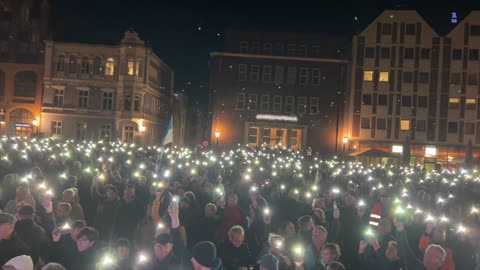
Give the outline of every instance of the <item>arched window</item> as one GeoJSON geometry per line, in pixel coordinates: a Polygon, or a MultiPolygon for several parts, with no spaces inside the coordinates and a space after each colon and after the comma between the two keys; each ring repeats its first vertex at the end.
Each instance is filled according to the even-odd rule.
{"type": "Polygon", "coordinates": [[[71,73],[76,73],[77,71],[77,57],[73,55],[69,57],[69,68],[68,72],[71,73]]]}
{"type": "Polygon", "coordinates": [[[32,71],[20,71],[22,72],[18,72],[15,76],[14,87],[14,96],[17,97],[28,97],[35,98],[36,94],[36,84],[37,78],[36,74],[32,71]]]}
{"type": "Polygon", "coordinates": [[[136,72],[136,76],[141,77],[143,76],[143,61],[140,59],[138,59],[137,63],[136,72]]]}
{"type": "Polygon", "coordinates": [[[112,58],[108,58],[106,62],[105,69],[105,75],[109,76],[113,76],[115,72],[115,60],[112,58]]]}
{"type": "Polygon", "coordinates": [[[0,96],[4,96],[5,94],[5,74],[1,69],[0,71],[0,96]]]}
{"type": "Polygon", "coordinates": [[[100,57],[96,57],[94,58],[93,67],[93,74],[96,75],[101,75],[103,74],[102,69],[102,62],[100,57]]]}
{"type": "Polygon", "coordinates": [[[135,75],[134,74],[134,69],[135,65],[134,63],[134,59],[131,59],[131,58],[127,60],[127,74],[131,76],[135,75]]]}
{"type": "Polygon", "coordinates": [[[90,65],[88,57],[84,57],[82,58],[81,67],[81,73],[84,74],[89,74],[90,72],[90,65]]]}
{"type": "Polygon", "coordinates": [[[135,112],[139,112],[140,110],[141,101],[140,96],[135,96],[134,99],[134,110],[135,112]]]}
{"type": "Polygon", "coordinates": [[[64,55],[60,55],[57,60],[56,65],[56,72],[64,72],[65,68],[65,57],[64,55]]]}
{"type": "Polygon", "coordinates": [[[24,109],[17,109],[13,111],[12,111],[9,116],[11,122],[27,124],[32,124],[34,119],[34,116],[32,112],[28,110],[24,109]]]}

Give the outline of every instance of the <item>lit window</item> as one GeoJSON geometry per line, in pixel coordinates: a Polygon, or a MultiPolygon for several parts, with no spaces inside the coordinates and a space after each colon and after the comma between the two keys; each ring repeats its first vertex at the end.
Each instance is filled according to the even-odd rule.
{"type": "Polygon", "coordinates": [[[364,71],[364,81],[373,81],[373,71],[364,71]]]}
{"type": "Polygon", "coordinates": [[[382,71],[384,72],[380,72],[379,81],[382,82],[388,82],[389,80],[389,72],[387,71],[382,71]]]}
{"type": "Polygon", "coordinates": [[[428,146],[425,149],[425,156],[436,156],[437,154],[437,149],[436,147],[428,146]]]}
{"type": "Polygon", "coordinates": [[[128,59],[127,66],[127,74],[133,76],[134,74],[134,60],[132,59],[128,59]]]}
{"type": "Polygon", "coordinates": [[[400,125],[400,130],[405,131],[406,131],[410,130],[410,120],[401,120],[400,125]]]}
{"type": "Polygon", "coordinates": [[[459,98],[449,98],[449,109],[457,109],[459,108],[459,104],[460,100],[459,98]]]}
{"type": "Polygon", "coordinates": [[[395,153],[403,153],[403,146],[401,145],[393,145],[392,148],[392,152],[395,153]]]}
{"type": "Polygon", "coordinates": [[[466,109],[471,110],[475,110],[476,108],[476,99],[474,98],[467,98],[466,101],[466,109]]]}
{"type": "Polygon", "coordinates": [[[113,76],[115,71],[115,60],[112,58],[108,58],[106,62],[105,69],[105,75],[109,76],[113,76]]]}

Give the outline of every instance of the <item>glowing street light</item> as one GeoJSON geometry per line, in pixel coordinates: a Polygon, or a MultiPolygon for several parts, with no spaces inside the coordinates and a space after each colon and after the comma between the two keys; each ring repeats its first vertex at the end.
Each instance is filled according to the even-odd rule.
{"type": "Polygon", "coordinates": [[[218,145],[219,138],[221,134],[219,130],[217,130],[215,131],[216,145],[218,145]]]}

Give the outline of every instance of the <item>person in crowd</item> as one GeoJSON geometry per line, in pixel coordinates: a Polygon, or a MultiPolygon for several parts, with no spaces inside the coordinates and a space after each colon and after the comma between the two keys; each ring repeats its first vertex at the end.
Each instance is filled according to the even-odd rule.
{"type": "Polygon", "coordinates": [[[245,245],[244,241],[245,233],[244,229],[241,226],[238,225],[231,227],[228,233],[229,238],[227,242],[224,243],[219,246],[219,255],[226,270],[233,270],[238,269],[241,267],[247,268],[251,266],[255,265],[255,261],[250,252],[249,248],[245,245]]]}
{"type": "Polygon", "coordinates": [[[114,244],[113,246],[115,261],[115,269],[122,270],[133,270],[134,267],[133,260],[131,252],[131,247],[130,242],[126,239],[117,239],[114,244]]]}
{"type": "Polygon", "coordinates": [[[72,210],[72,206],[68,203],[64,202],[61,202],[57,204],[55,208],[55,222],[58,224],[63,224],[68,223],[72,221],[72,219],[70,215],[72,210]]]}
{"type": "Polygon", "coordinates": [[[34,270],[34,264],[31,257],[26,255],[21,255],[11,259],[7,262],[5,264],[2,268],[4,270],[34,270]]]}
{"type": "Polygon", "coordinates": [[[312,236],[312,232],[315,227],[315,225],[312,216],[308,215],[304,216],[303,216],[298,219],[298,229],[299,227],[298,235],[299,241],[306,244],[307,245],[311,243],[312,236]]]}
{"type": "Polygon", "coordinates": [[[227,204],[224,210],[224,219],[222,224],[220,224],[217,230],[217,238],[219,242],[224,242],[228,237],[228,230],[233,226],[242,224],[243,216],[242,212],[238,204],[238,196],[235,194],[230,194],[227,198],[227,204]]]}
{"type": "Polygon", "coordinates": [[[327,266],[326,270],[344,270],[346,269],[344,265],[340,262],[336,261],[333,261],[327,266]]]}
{"type": "Polygon", "coordinates": [[[70,265],[77,250],[76,243],[78,239],[78,235],[81,229],[87,226],[83,220],[79,220],[69,224],[64,224],[52,232],[52,241],[50,249],[50,257],[49,261],[53,262],[57,262],[67,267],[70,265]]]}
{"type": "Polygon", "coordinates": [[[69,214],[71,220],[85,220],[85,219],[82,206],[80,205],[76,188],[70,188],[65,190],[64,191],[62,197],[62,202],[67,203],[69,203],[71,207],[71,210],[69,214]]]}
{"type": "Polygon", "coordinates": [[[259,269],[260,270],[279,270],[279,263],[275,256],[274,256],[270,254],[266,254],[260,258],[259,269]]]}
{"type": "Polygon", "coordinates": [[[430,244],[436,244],[442,247],[446,254],[445,261],[442,267],[442,270],[454,270],[455,266],[453,258],[453,253],[451,249],[446,246],[446,231],[442,227],[438,226],[433,222],[428,222],[427,224],[425,233],[421,237],[419,242],[418,247],[421,252],[425,252],[430,244]]]}
{"type": "Polygon", "coordinates": [[[31,255],[31,250],[25,242],[20,239],[14,231],[15,227],[16,219],[13,215],[6,213],[0,212],[0,265],[3,265],[11,259],[21,255],[31,255]]]}
{"type": "Polygon", "coordinates": [[[114,221],[120,206],[120,200],[117,194],[117,189],[114,185],[110,184],[105,185],[105,194],[100,193],[99,188],[99,177],[94,177],[92,182],[91,195],[97,203],[95,219],[95,228],[99,231],[100,239],[105,240],[109,240],[114,229],[114,221]]]}
{"type": "Polygon", "coordinates": [[[34,221],[34,210],[32,206],[28,205],[23,205],[17,209],[15,228],[14,230],[17,235],[27,246],[31,248],[33,262],[35,265],[41,256],[45,261],[48,251],[49,239],[44,229],[34,221]]]}
{"type": "Polygon", "coordinates": [[[265,246],[263,250],[259,253],[259,261],[260,266],[262,260],[265,255],[270,255],[274,257],[277,262],[278,266],[280,270],[292,269],[294,266],[292,262],[288,256],[285,249],[285,238],[280,235],[274,234],[271,233],[268,238],[268,246],[265,246]]]}
{"type": "Polygon", "coordinates": [[[24,183],[23,183],[16,189],[16,193],[15,198],[16,199],[8,201],[3,211],[14,215],[15,214],[18,207],[25,204],[32,206],[35,210],[36,206],[36,203],[34,199],[30,193],[30,189],[28,185],[24,183]]]}
{"type": "MultiPolygon", "coordinates": [[[[193,266],[194,270],[223,270],[222,260],[217,256],[217,250],[214,244],[210,242],[198,242],[194,247],[192,251],[192,255],[191,262],[193,266]]],[[[247,268],[235,268],[234,269],[244,270],[247,268]]],[[[225,270],[231,269],[226,267],[225,267],[225,270]]]]}
{"type": "Polygon", "coordinates": [[[98,239],[98,232],[93,228],[88,226],[81,229],[78,233],[76,243],[77,250],[73,255],[73,259],[68,266],[68,263],[66,266],[67,269],[78,270],[95,270],[99,259],[97,247],[95,245],[98,239]]]}
{"type": "Polygon", "coordinates": [[[197,226],[196,226],[193,234],[191,234],[194,243],[202,242],[207,241],[215,243],[215,235],[217,228],[223,221],[223,210],[221,207],[219,213],[217,213],[217,206],[212,203],[208,203],[204,208],[204,216],[197,221],[197,226]]]}
{"type": "Polygon", "coordinates": [[[132,239],[134,231],[138,223],[143,216],[145,212],[140,201],[138,201],[135,195],[135,184],[128,184],[125,188],[124,192],[124,196],[120,202],[120,205],[116,213],[114,221],[114,236],[117,238],[121,238],[132,239]]]}
{"type": "Polygon", "coordinates": [[[66,270],[61,264],[55,263],[49,263],[45,265],[40,269],[43,270],[66,270]]]}

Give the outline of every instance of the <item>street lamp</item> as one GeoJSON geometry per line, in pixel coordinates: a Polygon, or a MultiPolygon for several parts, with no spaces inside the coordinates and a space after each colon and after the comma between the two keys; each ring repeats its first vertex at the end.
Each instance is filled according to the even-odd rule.
{"type": "Polygon", "coordinates": [[[218,145],[218,141],[220,136],[220,131],[216,130],[215,133],[216,141],[216,145],[218,145]]]}
{"type": "Polygon", "coordinates": [[[345,155],[345,149],[346,145],[349,141],[349,138],[346,136],[344,136],[342,141],[343,143],[343,152],[345,155]]]}
{"type": "Polygon", "coordinates": [[[37,119],[33,119],[32,123],[33,125],[36,129],[35,135],[36,134],[38,134],[38,120],[37,119]]]}

